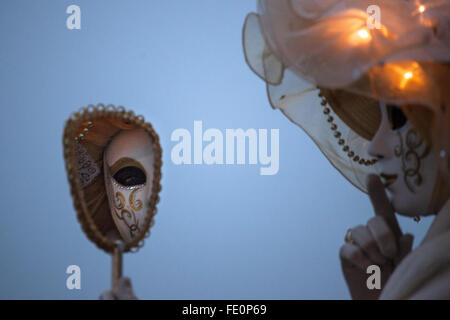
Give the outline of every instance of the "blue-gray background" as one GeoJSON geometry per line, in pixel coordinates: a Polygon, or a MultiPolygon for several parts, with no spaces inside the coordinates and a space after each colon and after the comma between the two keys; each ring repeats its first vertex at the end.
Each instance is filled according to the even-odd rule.
{"type": "MultiPolygon", "coordinates": [[[[150,121],[160,136],[163,149],[163,174],[161,198],[151,237],[140,252],[125,255],[125,274],[131,277],[136,294],[146,299],[348,299],[349,295],[340,268],[338,252],[347,228],[364,223],[373,215],[368,198],[352,186],[331,166],[305,134],[267,104],[264,85],[246,66],[241,49],[241,28],[246,14],[256,9],[256,0],[60,1],[2,1],[0,8],[0,154],[0,298],[95,299],[110,286],[110,257],[86,239],[75,216],[63,162],[61,138],[65,119],[79,107],[100,102],[127,106],[150,121]],[[170,152],[174,144],[170,139],[171,132],[180,127],[193,132],[193,120],[202,120],[204,128],[276,128],[280,129],[280,170],[276,176],[259,176],[259,166],[176,166],[171,163],[170,152]],[[72,264],[80,265],[82,275],[81,290],[66,290],[66,267],[72,264]],[[81,7],[81,30],[68,30],[66,8],[73,3],[81,7]]],[[[403,229],[416,235],[416,242],[422,238],[431,220],[426,218],[420,225],[401,217],[400,222],[403,229]]]]}

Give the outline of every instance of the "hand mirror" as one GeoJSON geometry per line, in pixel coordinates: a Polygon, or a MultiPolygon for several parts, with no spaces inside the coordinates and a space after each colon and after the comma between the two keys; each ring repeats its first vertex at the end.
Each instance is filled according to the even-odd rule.
{"type": "Polygon", "coordinates": [[[113,256],[113,291],[116,287],[117,281],[121,276],[122,262],[122,252],[137,251],[144,243],[144,238],[149,236],[159,197],[161,173],[161,149],[158,136],[150,124],[145,122],[143,116],[135,116],[132,111],[126,111],[123,107],[105,106],[100,104],[96,106],[90,105],[75,113],[67,120],[63,136],[64,158],[74,206],[81,226],[88,238],[100,248],[113,256]]]}

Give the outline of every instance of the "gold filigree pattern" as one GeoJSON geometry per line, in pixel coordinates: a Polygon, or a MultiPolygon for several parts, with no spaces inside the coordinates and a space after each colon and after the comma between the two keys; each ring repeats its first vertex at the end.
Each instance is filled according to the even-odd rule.
{"type": "Polygon", "coordinates": [[[136,195],[136,193],[140,191],[141,189],[139,188],[132,191],[129,197],[129,201],[130,205],[133,210],[138,211],[142,209],[143,205],[143,204],[142,200],[138,199],[135,199],[136,195]]]}
{"type": "Polygon", "coordinates": [[[116,209],[122,210],[125,206],[125,198],[123,194],[119,192],[116,192],[115,197],[116,202],[115,205],[116,209]]]}
{"type": "Polygon", "coordinates": [[[423,179],[420,172],[421,162],[430,152],[430,146],[418,133],[415,129],[410,129],[406,134],[405,145],[406,143],[406,151],[404,145],[403,138],[400,132],[397,132],[399,143],[394,150],[395,157],[401,157],[404,181],[409,190],[414,194],[416,191],[413,185],[418,186],[422,185],[423,179]],[[424,144],[425,141],[425,145],[421,153],[419,150],[424,144]]]}
{"type": "Polygon", "coordinates": [[[125,196],[120,192],[116,192],[115,197],[116,195],[116,200],[120,200],[115,203],[115,208],[114,212],[119,220],[123,221],[128,228],[130,233],[130,237],[133,238],[141,232],[139,225],[139,221],[136,217],[134,210],[139,211],[142,207],[142,201],[138,200],[140,204],[139,210],[135,207],[133,202],[135,193],[141,189],[136,189],[132,191],[129,197],[129,203],[133,210],[129,210],[125,209],[126,204],[125,201],[125,196]]]}

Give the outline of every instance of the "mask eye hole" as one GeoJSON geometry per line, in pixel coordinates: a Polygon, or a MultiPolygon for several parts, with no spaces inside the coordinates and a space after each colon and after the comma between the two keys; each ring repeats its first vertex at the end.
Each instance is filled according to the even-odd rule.
{"type": "Polygon", "coordinates": [[[392,131],[393,130],[397,130],[403,127],[407,122],[407,118],[401,109],[401,108],[395,105],[387,105],[387,107],[388,115],[392,131]]]}
{"type": "Polygon", "coordinates": [[[128,166],[121,169],[114,174],[114,179],[119,183],[124,186],[132,186],[141,185],[146,183],[146,176],[144,172],[139,168],[135,166],[128,166]]]}

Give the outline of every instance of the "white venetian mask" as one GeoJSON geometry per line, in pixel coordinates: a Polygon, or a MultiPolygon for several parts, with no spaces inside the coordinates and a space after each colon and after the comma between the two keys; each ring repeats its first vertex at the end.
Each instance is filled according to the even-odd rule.
{"type": "Polygon", "coordinates": [[[106,188],[111,214],[115,224],[121,236],[125,242],[131,242],[144,231],[146,218],[148,214],[152,192],[153,179],[154,173],[154,152],[151,138],[145,130],[141,129],[134,129],[132,130],[123,130],[113,138],[105,150],[103,159],[104,163],[104,175],[106,188]]]}

